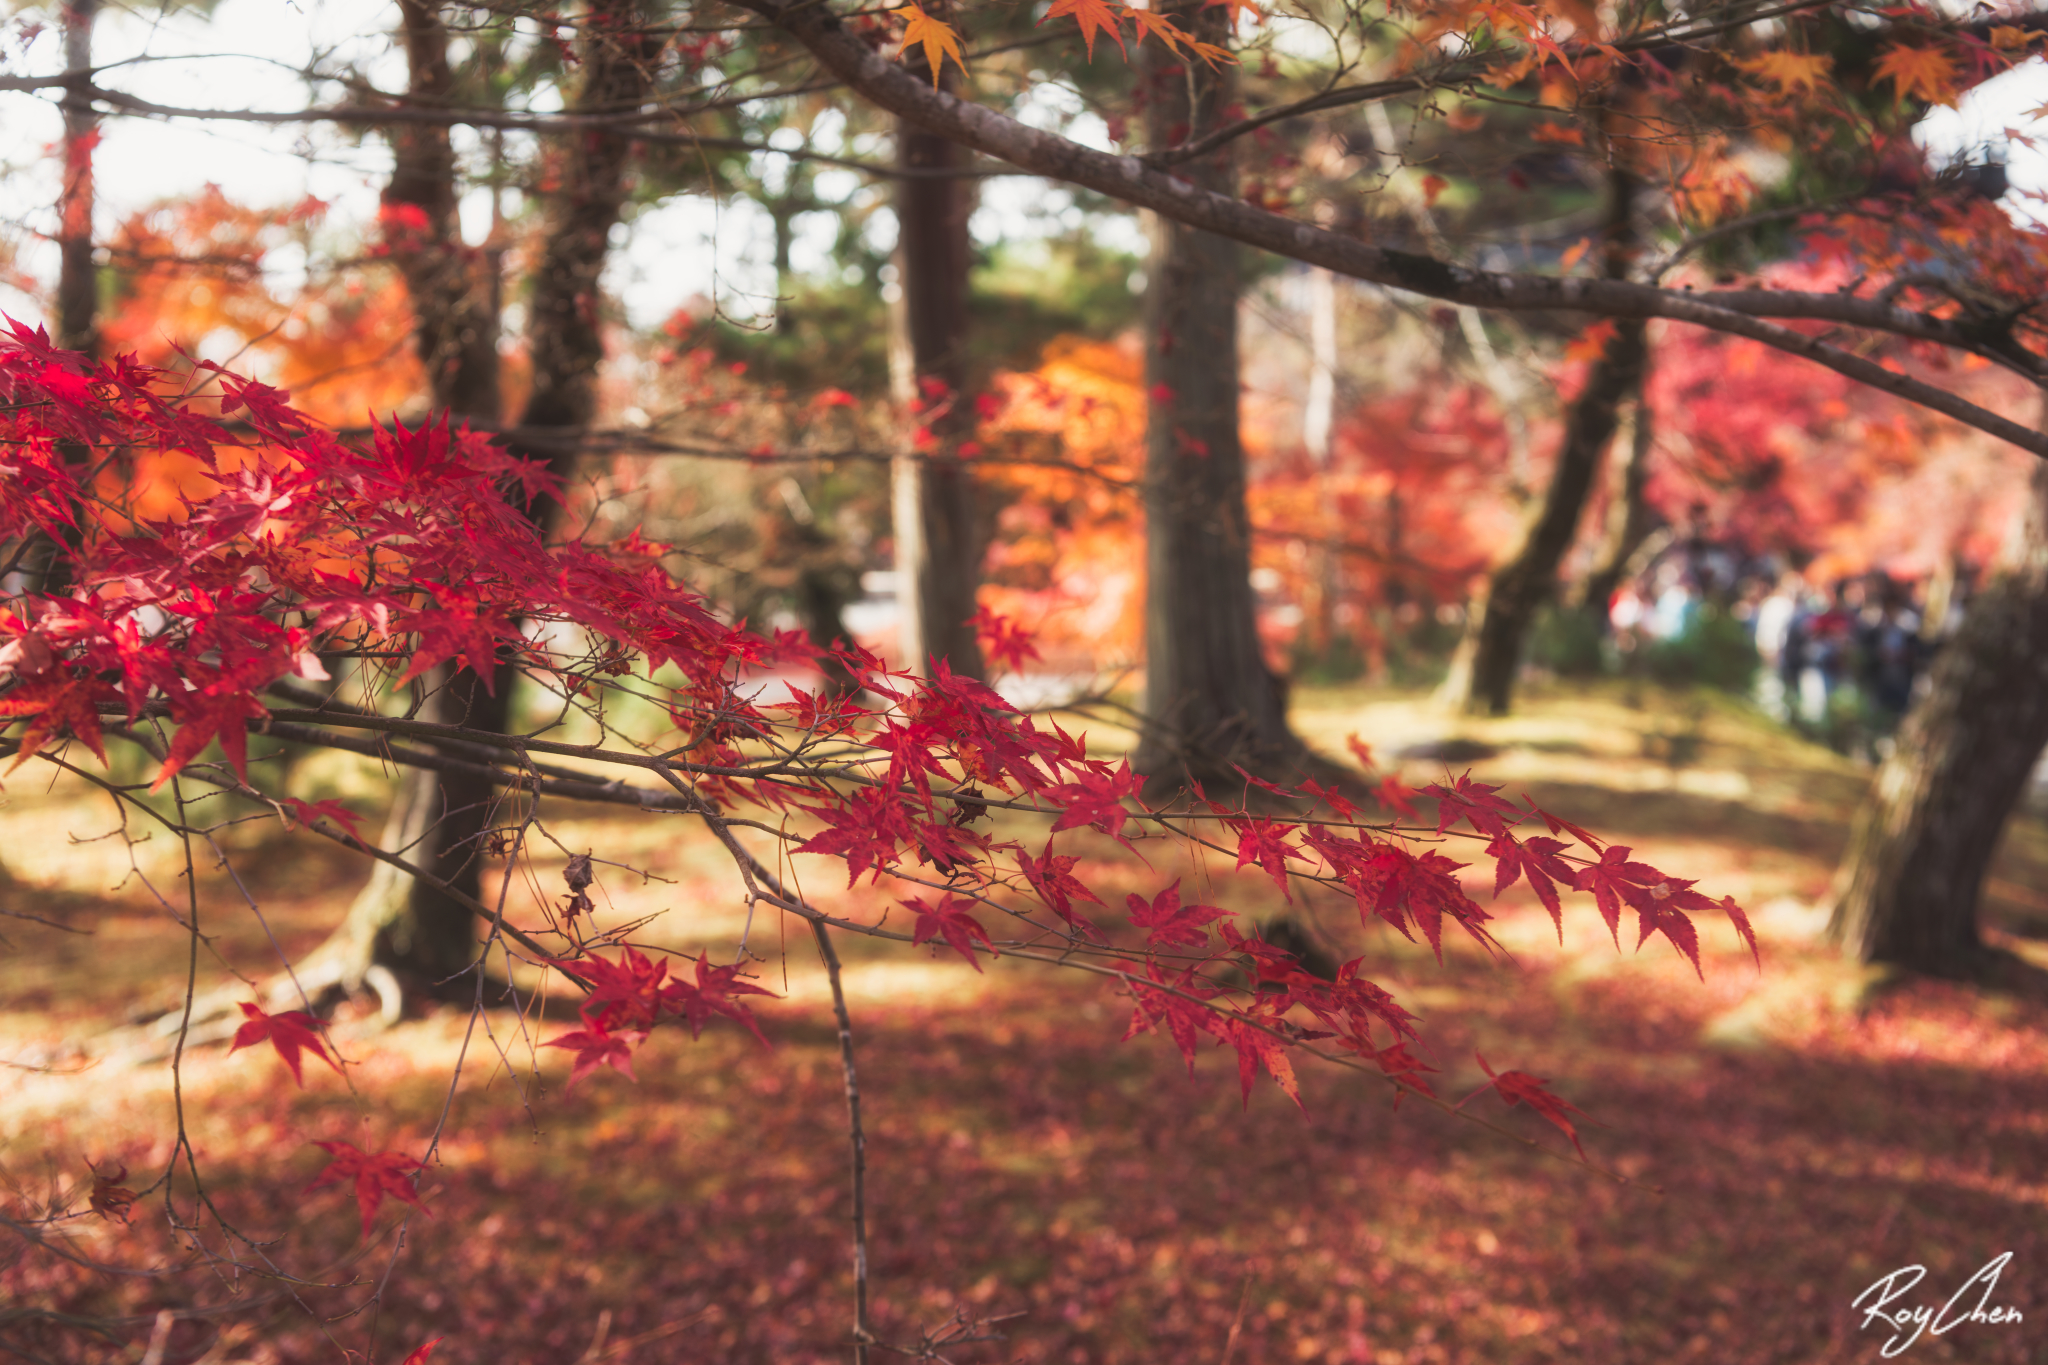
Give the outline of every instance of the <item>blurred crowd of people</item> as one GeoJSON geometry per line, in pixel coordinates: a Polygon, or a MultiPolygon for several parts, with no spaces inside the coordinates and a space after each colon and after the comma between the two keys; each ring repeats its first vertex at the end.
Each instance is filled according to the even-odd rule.
{"type": "Polygon", "coordinates": [[[1609,614],[1614,644],[1624,655],[1697,637],[1708,617],[1720,614],[1740,628],[1755,656],[1754,698],[1772,716],[1835,742],[1852,730],[1871,740],[1891,734],[1924,685],[1928,663],[1961,617],[1963,577],[1951,572],[1905,581],[1878,570],[1825,582],[1771,560],[1747,562],[1726,549],[1691,546],[1660,557],[1638,581],[1622,585],[1611,600],[1609,614]]]}

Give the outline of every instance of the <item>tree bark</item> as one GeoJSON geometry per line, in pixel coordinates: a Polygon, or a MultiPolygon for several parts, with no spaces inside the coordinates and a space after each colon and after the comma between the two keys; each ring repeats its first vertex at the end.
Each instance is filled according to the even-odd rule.
{"type": "MultiPolygon", "coordinates": [[[[898,329],[895,399],[911,413],[920,433],[892,466],[892,501],[901,621],[901,649],[909,666],[922,671],[941,658],[954,673],[985,676],[978,638],[966,621],[975,613],[983,548],[974,477],[958,456],[958,445],[974,424],[968,391],[969,278],[972,260],[968,225],[975,195],[969,178],[925,175],[901,178],[897,191],[899,242],[896,260],[901,299],[891,318],[898,329]]],[[[908,169],[964,168],[968,158],[958,144],[900,120],[897,126],[899,164],[908,169]]],[[[940,75],[941,88],[955,88],[959,73],[949,66],[940,75]]]]}
{"type": "MultiPolygon", "coordinates": [[[[600,277],[608,258],[611,231],[619,222],[629,193],[632,146],[629,136],[595,129],[565,136],[551,152],[549,171],[557,186],[546,195],[544,248],[533,277],[528,335],[533,367],[533,388],[521,422],[528,428],[579,428],[591,423],[597,407],[597,371],[603,359],[600,277]]],[[[654,31],[640,0],[593,0],[586,13],[578,51],[583,78],[571,106],[571,113],[621,112],[636,108],[650,96],[663,36],[654,31]]],[[[566,477],[576,460],[572,443],[562,442],[548,452],[552,469],[566,477]]]]}
{"type": "MultiPolygon", "coordinates": [[[[1233,781],[1232,762],[1254,772],[1284,771],[1303,764],[1308,752],[1288,728],[1283,684],[1266,666],[1256,627],[1243,451],[1240,443],[1237,315],[1241,248],[1235,243],[1156,215],[1145,305],[1146,378],[1148,405],[1145,489],[1147,555],[1145,731],[1133,765],[1162,787],[1189,775],[1201,781],[1233,781]]],[[[1179,63],[1154,44],[1140,48],[1147,142],[1157,148],[1198,137],[1221,124],[1236,95],[1232,69],[1179,63]]],[[[1194,186],[1219,193],[1234,193],[1234,163],[1227,147],[1182,168],[1194,186]]],[[[1228,21],[1217,8],[1179,6],[1172,16],[1204,42],[1228,43],[1228,21]]]]}
{"type": "MultiPolygon", "coordinates": [[[[393,174],[382,195],[384,233],[393,261],[405,280],[414,315],[415,347],[429,381],[434,410],[492,425],[500,419],[499,321],[493,275],[485,252],[467,248],[460,238],[455,159],[447,127],[401,123],[388,130],[394,157],[393,174]]],[[[408,103],[431,108],[451,104],[455,91],[447,28],[433,0],[400,0],[401,23],[409,67],[408,103]]]]}
{"type": "MultiPolygon", "coordinates": [[[[1494,570],[1474,617],[1468,639],[1441,696],[1447,704],[1471,713],[1501,715],[1508,712],[1527,637],[1539,611],[1555,594],[1558,567],[1576,537],[1587,499],[1617,426],[1622,402],[1639,387],[1645,356],[1644,325],[1640,319],[1621,320],[1569,408],[1559,454],[1544,500],[1515,554],[1494,570]]],[[[1605,232],[1604,271],[1608,278],[1623,279],[1635,254],[1633,219],[1634,178],[1618,168],[1610,175],[1610,213],[1605,232]]]]}
{"type": "MultiPolygon", "coordinates": [[[[83,88],[68,89],[61,102],[63,121],[63,168],[59,212],[60,271],[57,294],[57,345],[94,356],[98,349],[98,276],[94,259],[93,216],[95,196],[93,162],[99,124],[83,88]]],[[[63,41],[67,71],[78,73],[81,85],[90,85],[93,29],[100,0],[66,0],[62,13],[63,41]]]]}
{"type": "Polygon", "coordinates": [[[1579,606],[1605,622],[1611,598],[1662,520],[1647,499],[1649,459],[1654,443],[1654,421],[1645,399],[1650,359],[1647,354],[1633,399],[1633,424],[1629,458],[1621,472],[1620,484],[1608,519],[1607,536],[1596,565],[1579,587],[1579,606]]]}
{"type": "Polygon", "coordinates": [[[1979,976],[2005,958],[1984,944],[1979,929],[1980,893],[2001,833],[2048,741],[2048,466],[2034,468],[2027,507],[2012,552],[1967,607],[1961,627],[1933,664],[1929,689],[1909,713],[1852,830],[1850,845],[1828,896],[1833,908],[1828,934],[1850,955],[1864,962],[1956,979],[1979,976]]]}

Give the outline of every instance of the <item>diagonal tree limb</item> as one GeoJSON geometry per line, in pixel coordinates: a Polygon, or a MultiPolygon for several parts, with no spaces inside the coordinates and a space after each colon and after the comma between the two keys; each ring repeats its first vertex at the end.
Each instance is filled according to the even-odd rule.
{"type": "Polygon", "coordinates": [[[1563,310],[1621,318],[1665,318],[1747,338],[1809,360],[2037,454],[2048,457],[2048,434],[1990,411],[1963,397],[1768,319],[1789,318],[1827,322],[1936,343],[1984,356],[2042,383],[2048,366],[2029,351],[2015,355],[2008,336],[1987,337],[1971,325],[1848,295],[1760,290],[1692,292],[1625,281],[1483,271],[1357,240],[1199,187],[1134,157],[1100,152],[931,87],[873,49],[822,8],[778,0],[733,0],[737,5],[775,23],[804,45],[853,92],[885,111],[1034,173],[1088,188],[1202,230],[1362,280],[1458,304],[1503,311],[1563,310]]]}

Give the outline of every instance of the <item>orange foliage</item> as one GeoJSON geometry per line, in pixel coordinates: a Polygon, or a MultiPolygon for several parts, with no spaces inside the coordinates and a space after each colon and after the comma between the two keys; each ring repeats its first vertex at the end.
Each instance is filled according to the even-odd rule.
{"type": "MultiPolygon", "coordinates": [[[[1470,577],[1486,568],[1496,546],[1511,536],[1515,515],[1502,486],[1504,437],[1490,401],[1472,386],[1444,383],[1362,405],[1336,423],[1331,468],[1318,471],[1296,452],[1267,449],[1259,434],[1282,425],[1251,406],[1245,420],[1254,563],[1262,589],[1261,631],[1277,660],[1284,657],[1302,623],[1304,602],[1370,650],[1422,608],[1464,599],[1470,577]],[[1335,554],[1335,575],[1322,572],[1318,555],[1335,554]],[[1337,590],[1325,613],[1319,595],[1327,581],[1337,590]]],[[[1037,370],[999,375],[994,386],[1003,407],[980,434],[1004,460],[1044,463],[990,463],[987,478],[1010,493],[989,557],[981,601],[1031,630],[1050,667],[1102,667],[1139,660],[1143,649],[1144,541],[1138,482],[1142,476],[1145,412],[1141,355],[1134,336],[1112,344],[1069,337],[1050,343],[1037,370]]]]}
{"type": "Polygon", "coordinates": [[[344,270],[308,286],[294,298],[281,298],[264,272],[266,258],[317,223],[325,208],[317,199],[279,210],[237,206],[211,186],[199,198],[146,210],[125,221],[108,247],[120,281],[118,298],[102,330],[108,351],[135,354],[146,364],[184,369],[195,356],[227,362],[291,393],[294,404],[321,422],[350,427],[413,402],[425,387],[410,341],[411,316],[403,284],[391,270],[344,270]]]}
{"type": "Polygon", "coordinates": [[[993,387],[1003,407],[982,429],[987,442],[1014,460],[1043,460],[1043,464],[991,465],[990,481],[1013,497],[1000,516],[980,600],[1031,631],[1050,668],[1106,666],[1136,661],[1142,650],[1144,586],[1143,516],[1136,486],[1144,465],[1145,415],[1141,355],[1134,338],[1108,343],[1067,336],[1049,344],[1036,371],[999,374],[993,387]]]}
{"type": "Polygon", "coordinates": [[[1254,564],[1267,606],[1261,625],[1271,651],[1284,658],[1304,630],[1318,653],[1330,645],[1329,633],[1350,638],[1374,659],[1426,609],[1464,601],[1473,576],[1488,569],[1499,548],[1512,542],[1518,514],[1505,486],[1505,435],[1491,399],[1475,385],[1443,382],[1364,402],[1336,420],[1330,466],[1319,470],[1299,451],[1256,460],[1247,490],[1255,531],[1254,564]]]}

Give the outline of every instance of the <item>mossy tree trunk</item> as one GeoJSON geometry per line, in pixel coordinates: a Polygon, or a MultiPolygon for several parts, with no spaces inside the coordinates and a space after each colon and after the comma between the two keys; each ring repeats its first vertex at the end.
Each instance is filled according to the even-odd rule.
{"type": "MultiPolygon", "coordinates": [[[[460,237],[456,159],[446,127],[398,124],[390,131],[394,169],[382,195],[385,237],[412,304],[415,348],[427,376],[434,417],[494,427],[501,417],[499,296],[493,254],[468,248],[460,237]]],[[[380,862],[356,898],[328,951],[331,983],[355,991],[372,968],[382,968],[409,988],[430,990],[471,965],[478,944],[475,913],[462,901],[380,862]]],[[[467,776],[409,770],[400,782],[383,844],[474,898],[480,894],[481,843],[495,798],[489,784],[467,776]]],[[[408,100],[425,107],[445,107],[456,93],[446,23],[433,0],[400,0],[401,31],[408,60],[408,100]]],[[[428,674],[424,719],[503,730],[510,677],[492,677],[493,697],[475,671],[445,666],[428,674]]]]}
{"type": "MultiPolygon", "coordinates": [[[[545,198],[542,253],[533,277],[528,338],[535,379],[522,421],[524,453],[543,456],[565,484],[574,471],[578,433],[596,416],[596,375],[603,358],[599,282],[630,186],[631,143],[617,134],[594,132],[569,136],[550,150],[554,187],[545,198]]],[[[446,129],[408,126],[393,133],[394,173],[384,197],[395,260],[407,281],[416,316],[416,341],[437,408],[453,417],[494,425],[500,417],[498,298],[487,253],[468,250],[459,238],[454,158],[446,129]]],[[[457,892],[380,869],[358,897],[339,937],[346,985],[366,962],[389,967],[411,986],[429,988],[472,965],[478,938],[475,913],[463,898],[481,899],[481,873],[498,796],[491,782],[470,775],[417,772],[406,781],[390,829],[408,858],[457,892]]],[[[587,9],[579,34],[579,77],[570,111],[631,108],[650,92],[662,40],[637,0],[600,0],[587,9]]],[[[426,719],[502,733],[508,725],[512,670],[493,662],[488,679],[480,670],[444,668],[429,674],[426,719]]],[[[454,92],[447,27],[432,0],[402,0],[412,98],[427,104],[445,104],[454,92]]],[[[545,525],[553,508],[542,504],[524,509],[545,525]]]]}
{"type": "Polygon", "coordinates": [[[2048,464],[2033,472],[2028,506],[2011,554],[1969,604],[1958,632],[1936,659],[1925,694],[1909,713],[1859,815],[1833,888],[1830,934],[1851,955],[1864,962],[1946,977],[1976,977],[2002,958],[1982,940],[1978,917],[1982,888],[2001,834],[2048,742],[2048,464]]]}

